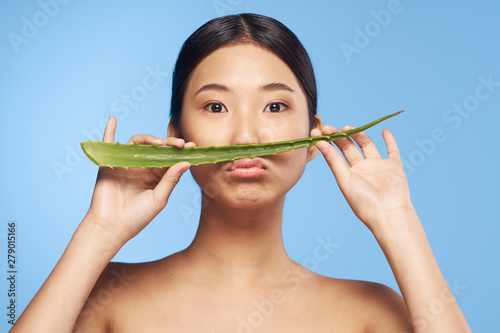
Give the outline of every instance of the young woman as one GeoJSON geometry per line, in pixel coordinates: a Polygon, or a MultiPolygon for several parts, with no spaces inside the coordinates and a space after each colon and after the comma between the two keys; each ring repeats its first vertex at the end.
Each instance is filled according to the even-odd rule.
{"type": "MultiPolygon", "coordinates": [[[[471,332],[433,256],[420,222],[411,202],[408,187],[396,142],[390,131],[384,128],[383,133],[389,156],[385,160],[365,133],[335,142],[340,152],[329,143],[320,142],[314,147],[270,156],[192,167],[185,161],[167,169],[146,169],[100,168],[90,208],[55,268],[19,319],[11,332],[382,332],[471,332]],[[318,154],[322,153],[348,203],[358,217],[372,232],[388,259],[403,296],[380,284],[324,277],[306,269],[290,259],[285,251],[281,231],[285,195],[300,178],[307,163],[318,154]],[[202,206],[198,231],[191,245],[184,250],[154,262],[131,264],[109,262],[125,243],[139,233],[166,205],[171,192],[183,173],[189,169],[202,191],[202,206]]],[[[316,88],[313,70],[307,54],[294,34],[276,20],[255,14],[242,14],[217,18],[200,27],[184,44],[175,67],[168,138],[162,139],[149,135],[134,135],[128,143],[186,146],[242,144],[276,141],[333,133],[340,130],[323,124],[316,112],[316,88]]],[[[114,142],[116,119],[110,116],[102,141],[114,142]]]]}

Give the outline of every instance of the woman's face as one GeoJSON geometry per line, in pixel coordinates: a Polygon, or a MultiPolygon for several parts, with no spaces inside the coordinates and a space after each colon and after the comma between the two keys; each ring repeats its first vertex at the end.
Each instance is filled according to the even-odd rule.
{"type": "MultiPolygon", "coordinates": [[[[267,49],[251,44],[238,44],[220,48],[212,53],[199,63],[193,72],[185,93],[180,127],[181,135],[186,142],[193,141],[199,146],[251,144],[294,139],[309,136],[310,127],[306,97],[294,74],[282,60],[267,49]]],[[[270,156],[191,167],[191,173],[203,191],[203,195],[234,207],[257,207],[271,204],[282,198],[300,178],[307,162],[316,155],[314,147],[270,156]]]]}

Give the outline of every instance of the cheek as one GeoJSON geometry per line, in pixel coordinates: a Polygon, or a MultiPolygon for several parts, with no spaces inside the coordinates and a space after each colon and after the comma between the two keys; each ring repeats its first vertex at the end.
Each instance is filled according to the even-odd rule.
{"type": "Polygon", "coordinates": [[[276,155],[280,160],[276,162],[282,172],[280,176],[284,182],[291,182],[294,184],[299,180],[303,173],[305,169],[307,162],[307,151],[306,147],[301,149],[297,150],[276,155]]]}
{"type": "Polygon", "coordinates": [[[192,166],[190,169],[193,178],[203,191],[212,197],[218,197],[221,191],[220,188],[220,179],[218,179],[218,174],[220,174],[220,169],[221,167],[217,164],[205,164],[207,165],[192,166]]]}
{"type": "Polygon", "coordinates": [[[270,174],[270,179],[272,179],[270,186],[274,188],[274,190],[279,192],[279,195],[284,195],[296,184],[303,175],[307,161],[307,149],[301,149],[293,151],[278,154],[267,157],[271,163],[270,174]]]}
{"type": "Polygon", "coordinates": [[[187,142],[194,142],[198,147],[205,146],[218,145],[217,143],[221,140],[221,136],[222,132],[212,128],[205,123],[194,117],[192,117],[181,124],[183,139],[187,142]]]}
{"type": "Polygon", "coordinates": [[[268,122],[265,122],[258,128],[257,133],[260,142],[272,142],[288,140],[299,137],[297,135],[298,131],[293,129],[294,126],[277,118],[278,119],[272,119],[268,122]]]}
{"type": "Polygon", "coordinates": [[[309,128],[309,122],[301,116],[299,119],[293,119],[289,121],[279,121],[279,120],[272,122],[263,129],[265,131],[272,137],[273,141],[279,141],[296,139],[301,138],[308,137],[310,133],[309,128]]]}

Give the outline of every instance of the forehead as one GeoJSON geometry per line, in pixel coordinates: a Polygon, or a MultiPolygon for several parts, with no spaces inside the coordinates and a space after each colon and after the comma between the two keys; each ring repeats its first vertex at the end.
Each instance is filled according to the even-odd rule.
{"type": "Polygon", "coordinates": [[[192,74],[187,90],[192,92],[201,86],[208,83],[215,82],[238,88],[238,87],[245,88],[257,87],[272,82],[279,82],[287,84],[293,89],[297,91],[302,91],[301,87],[294,74],[284,61],[271,51],[255,44],[246,43],[222,47],[211,53],[198,64],[192,74]]]}

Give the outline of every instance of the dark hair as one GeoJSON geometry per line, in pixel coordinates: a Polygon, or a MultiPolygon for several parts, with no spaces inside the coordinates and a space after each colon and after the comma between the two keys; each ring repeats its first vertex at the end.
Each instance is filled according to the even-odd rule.
{"type": "Polygon", "coordinates": [[[184,97],[186,89],[192,73],[196,66],[207,56],[214,51],[224,46],[241,43],[255,43],[268,49],[284,61],[296,76],[306,95],[311,129],[316,124],[315,117],[317,105],[317,93],[315,76],[310,59],[306,51],[295,34],[279,21],[266,16],[249,13],[243,13],[236,15],[229,15],[210,20],[195,31],[184,43],[179,53],[173,73],[172,86],[171,106],[170,115],[174,126],[179,128],[184,97]]]}

